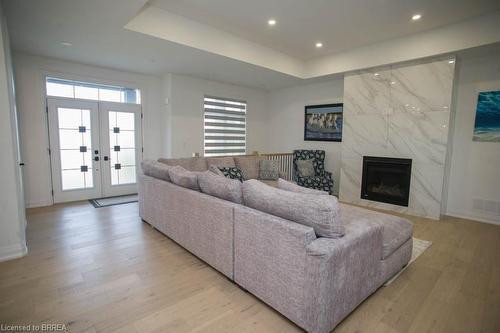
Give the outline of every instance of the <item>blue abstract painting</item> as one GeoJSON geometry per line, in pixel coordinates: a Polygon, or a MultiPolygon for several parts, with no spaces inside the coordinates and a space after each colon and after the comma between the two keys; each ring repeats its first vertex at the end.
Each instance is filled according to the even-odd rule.
{"type": "Polygon", "coordinates": [[[474,130],[473,141],[490,142],[500,142],[500,91],[492,91],[488,92],[480,92],[478,98],[474,130]]]}

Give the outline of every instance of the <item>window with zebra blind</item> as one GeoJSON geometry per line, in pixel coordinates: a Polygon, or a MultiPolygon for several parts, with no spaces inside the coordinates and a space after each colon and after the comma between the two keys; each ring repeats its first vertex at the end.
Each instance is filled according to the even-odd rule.
{"type": "Polygon", "coordinates": [[[244,101],[239,101],[231,99],[206,96],[204,98],[204,156],[217,156],[242,155],[246,155],[246,121],[247,103],[244,101]]]}

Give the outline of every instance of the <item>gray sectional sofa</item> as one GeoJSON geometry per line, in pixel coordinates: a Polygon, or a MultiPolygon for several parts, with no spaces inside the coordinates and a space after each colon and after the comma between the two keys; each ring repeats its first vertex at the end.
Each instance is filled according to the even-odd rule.
{"type": "MultiPolygon", "coordinates": [[[[412,250],[412,224],[405,219],[345,204],[338,204],[341,215],[342,235],[337,233],[337,238],[319,237],[315,226],[299,223],[259,210],[258,198],[249,207],[244,203],[256,198],[254,191],[261,190],[254,180],[241,184],[243,203],[229,201],[172,183],[167,172],[147,170],[148,175],[139,175],[139,208],[141,218],[245,289],[259,298],[308,332],[329,332],[366,298],[409,262],[412,250]]],[[[177,160],[160,160],[165,164],[182,166],[200,173],[210,167],[205,158],[177,160]]],[[[303,201],[306,205],[314,194],[305,193],[303,201]]],[[[281,200],[280,195],[275,195],[276,200],[281,200]]],[[[282,192],[287,189],[275,189],[282,192]]]]}

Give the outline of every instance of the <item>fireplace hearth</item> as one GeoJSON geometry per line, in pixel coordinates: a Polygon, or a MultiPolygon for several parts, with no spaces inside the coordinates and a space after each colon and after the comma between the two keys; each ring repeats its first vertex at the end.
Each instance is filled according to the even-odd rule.
{"type": "Polygon", "coordinates": [[[361,198],[367,200],[375,201],[393,204],[408,207],[410,184],[412,159],[406,159],[381,157],[363,156],[363,168],[361,192],[361,198]]]}

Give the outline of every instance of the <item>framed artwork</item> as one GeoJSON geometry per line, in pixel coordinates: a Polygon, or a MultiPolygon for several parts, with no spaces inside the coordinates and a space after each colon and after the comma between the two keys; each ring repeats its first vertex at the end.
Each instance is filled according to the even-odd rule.
{"type": "Polygon", "coordinates": [[[336,104],[313,105],[305,106],[304,138],[305,141],[327,141],[342,142],[343,103],[338,103],[336,104]]]}
{"type": "Polygon", "coordinates": [[[500,91],[490,91],[486,92],[479,92],[477,104],[473,136],[473,141],[486,142],[500,142],[500,91]]]}

